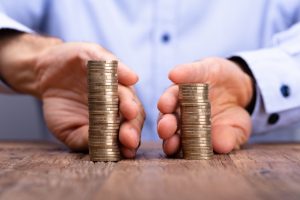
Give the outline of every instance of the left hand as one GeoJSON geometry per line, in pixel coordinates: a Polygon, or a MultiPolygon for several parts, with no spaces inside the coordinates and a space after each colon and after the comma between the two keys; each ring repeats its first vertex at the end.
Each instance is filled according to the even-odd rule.
{"type": "MultiPolygon", "coordinates": [[[[170,72],[169,77],[175,84],[186,83],[208,83],[210,86],[209,98],[211,103],[212,131],[212,140],[214,151],[221,153],[227,153],[245,143],[249,138],[251,131],[251,120],[249,115],[245,108],[249,103],[253,96],[253,83],[251,77],[247,74],[234,62],[220,58],[207,58],[207,59],[189,64],[184,64],[178,66],[170,72]]],[[[161,97],[158,103],[158,108],[161,114],[158,120],[157,127],[159,135],[163,140],[163,146],[164,152],[168,155],[173,155],[180,149],[180,136],[176,134],[178,126],[178,116],[177,112],[178,106],[178,94],[179,90],[177,85],[171,85],[161,97]]]]}

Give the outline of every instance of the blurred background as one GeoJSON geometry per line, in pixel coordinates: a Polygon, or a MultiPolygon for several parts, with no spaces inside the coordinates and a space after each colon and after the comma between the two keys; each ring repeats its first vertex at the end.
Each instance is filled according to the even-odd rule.
{"type": "Polygon", "coordinates": [[[10,95],[4,94],[0,94],[0,126],[1,128],[0,139],[10,139],[17,140],[15,139],[24,140],[38,140],[42,139],[51,140],[56,140],[49,131],[46,126],[42,116],[41,102],[30,96],[20,95],[16,94],[10,95]]]}

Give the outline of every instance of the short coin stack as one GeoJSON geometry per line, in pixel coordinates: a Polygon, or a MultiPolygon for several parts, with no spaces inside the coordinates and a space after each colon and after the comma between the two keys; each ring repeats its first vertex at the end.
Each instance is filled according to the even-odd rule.
{"type": "Polygon", "coordinates": [[[117,73],[118,61],[88,61],[88,96],[89,118],[89,149],[90,159],[93,161],[117,161],[121,159],[118,143],[118,136],[120,124],[118,91],[118,77],[117,73]]]}
{"type": "Polygon", "coordinates": [[[208,84],[195,84],[179,84],[179,96],[181,120],[181,140],[183,156],[184,159],[196,160],[207,159],[211,159],[213,155],[213,151],[211,139],[210,103],[208,99],[208,84]]]}

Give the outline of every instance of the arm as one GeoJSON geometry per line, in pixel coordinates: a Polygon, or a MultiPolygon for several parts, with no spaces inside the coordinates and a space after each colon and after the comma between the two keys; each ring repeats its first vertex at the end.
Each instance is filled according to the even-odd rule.
{"type": "Polygon", "coordinates": [[[2,79],[11,87],[16,91],[23,93],[27,93],[40,98],[40,92],[38,86],[38,70],[36,67],[36,56],[42,51],[52,46],[57,45],[62,43],[62,41],[56,38],[45,37],[41,37],[37,35],[24,33],[19,31],[8,29],[2,29],[0,32],[0,74],[2,79]]]}
{"type": "MultiPolygon", "coordinates": [[[[0,75],[15,91],[30,94],[42,100],[45,119],[48,126],[55,136],[63,142],[73,150],[86,150],[88,146],[88,122],[87,95],[86,64],[87,60],[113,59],[117,59],[114,55],[98,45],[89,43],[63,43],[60,39],[41,36],[39,35],[9,30],[0,30],[0,75]]],[[[120,105],[120,111],[124,119],[120,128],[119,138],[121,145],[121,149],[124,156],[130,158],[134,157],[140,141],[141,129],[144,121],[145,115],[143,108],[134,91],[131,87],[138,81],[138,76],[122,63],[119,63],[118,73],[119,79],[119,83],[123,85],[119,87],[120,105]]]]}
{"type": "MultiPolygon", "coordinates": [[[[23,25],[17,22],[10,18],[0,11],[0,32],[1,30],[0,42],[3,42],[4,37],[6,37],[6,36],[10,29],[10,31],[13,35],[14,34],[22,32],[32,32],[30,29],[23,25]],[[16,31],[13,31],[14,30],[16,31]]],[[[11,93],[15,92],[7,85],[7,84],[3,78],[0,71],[0,92],[11,93]]],[[[0,9],[1,11],[1,6],[0,9]]],[[[1,49],[1,45],[0,47],[1,49]]]]}
{"type": "Polygon", "coordinates": [[[237,54],[245,61],[252,72],[256,80],[258,94],[254,111],[252,114],[252,119],[255,124],[253,128],[253,133],[259,133],[267,131],[299,121],[300,115],[300,97],[299,93],[300,77],[300,22],[288,30],[275,35],[272,40],[272,44],[270,47],[256,51],[246,52],[242,52],[237,54]],[[274,116],[278,116],[276,121],[274,120],[274,116]]]}
{"type": "MultiPolygon", "coordinates": [[[[212,142],[215,151],[221,153],[227,153],[234,149],[237,149],[248,140],[253,128],[255,132],[265,131],[279,126],[286,125],[299,120],[300,102],[299,88],[300,82],[300,23],[288,30],[275,35],[273,39],[274,43],[272,47],[251,52],[245,52],[238,54],[251,70],[247,72],[243,68],[240,62],[218,58],[209,58],[193,63],[178,66],[170,72],[169,77],[175,84],[193,82],[206,83],[210,83],[210,97],[212,108],[212,142]],[[252,102],[256,102],[252,114],[254,127],[247,109],[252,102]],[[272,113],[277,112],[287,119],[281,120],[275,127],[274,122],[278,116],[272,113]]],[[[166,154],[171,155],[177,152],[180,145],[180,137],[176,134],[177,128],[177,102],[178,90],[177,86],[171,86],[161,97],[158,103],[158,107],[161,113],[158,123],[158,132],[160,137],[164,140],[163,147],[166,154]]]]}

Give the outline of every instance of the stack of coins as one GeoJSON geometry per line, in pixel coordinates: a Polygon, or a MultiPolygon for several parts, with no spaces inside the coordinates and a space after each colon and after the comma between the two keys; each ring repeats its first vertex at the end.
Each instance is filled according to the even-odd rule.
{"type": "Polygon", "coordinates": [[[117,73],[118,61],[88,61],[88,96],[89,118],[89,149],[90,159],[93,161],[117,161],[121,159],[118,142],[118,136],[120,124],[118,91],[118,77],[117,73]]]}
{"type": "Polygon", "coordinates": [[[213,155],[213,150],[212,146],[211,137],[210,103],[208,99],[208,84],[179,84],[179,95],[181,122],[181,141],[183,156],[184,159],[196,160],[207,159],[211,159],[213,155]]]}

